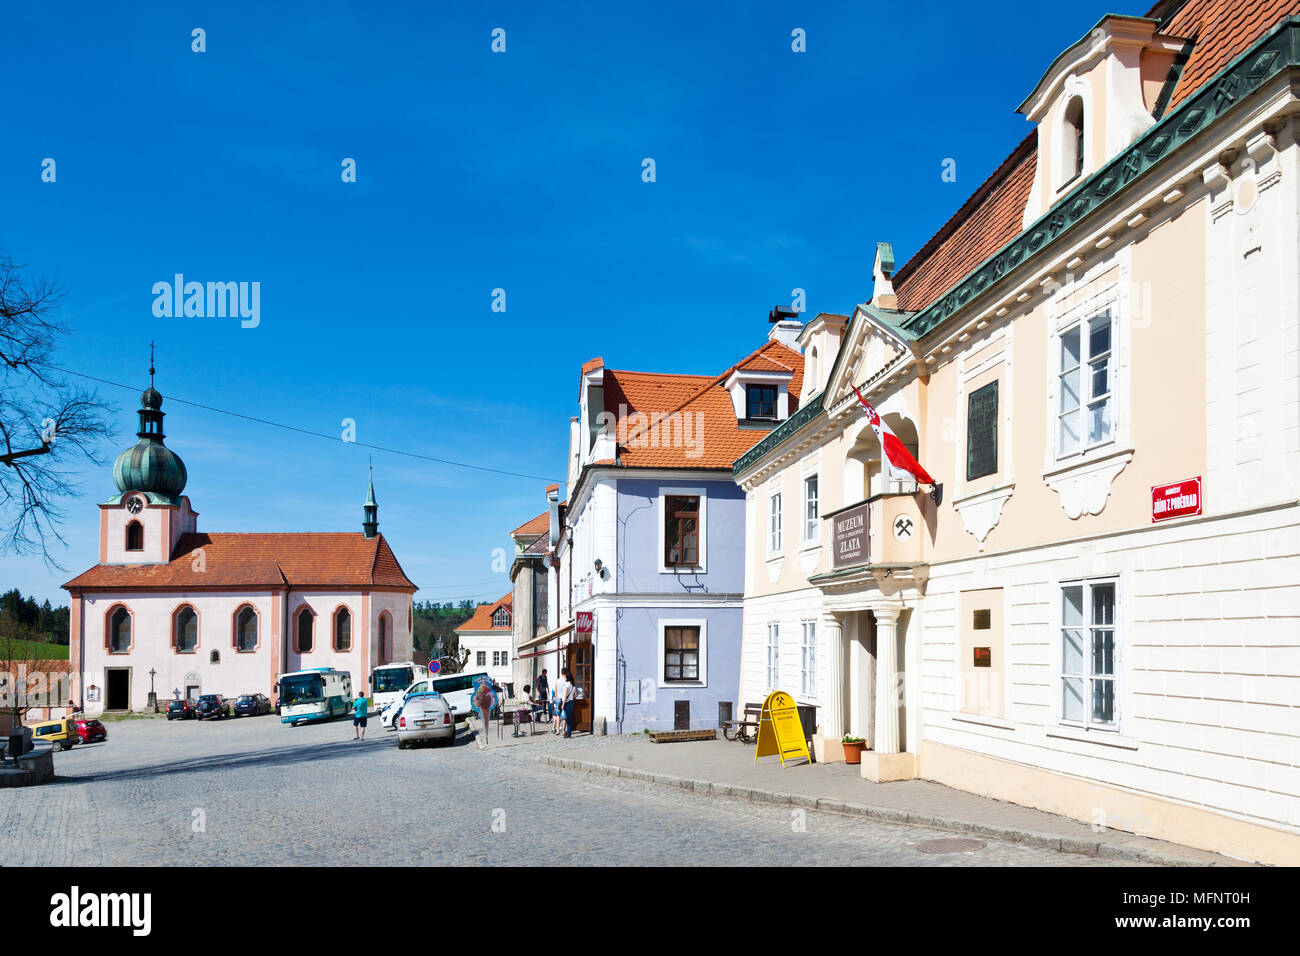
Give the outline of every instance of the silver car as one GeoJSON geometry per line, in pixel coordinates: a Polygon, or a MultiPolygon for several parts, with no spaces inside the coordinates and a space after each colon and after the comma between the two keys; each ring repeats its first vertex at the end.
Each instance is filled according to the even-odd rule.
{"type": "Polygon", "coordinates": [[[399,741],[399,749],[406,749],[409,744],[420,741],[436,740],[448,745],[455,744],[456,726],[451,707],[443,696],[435,692],[430,692],[411,694],[407,697],[395,722],[399,741]]]}

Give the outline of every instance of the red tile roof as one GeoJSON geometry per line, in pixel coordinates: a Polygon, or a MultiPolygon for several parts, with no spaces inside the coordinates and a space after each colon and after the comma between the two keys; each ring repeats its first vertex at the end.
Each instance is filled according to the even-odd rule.
{"type": "Polygon", "coordinates": [[[597,368],[604,367],[603,358],[599,357],[596,357],[583,364],[580,373],[585,374],[597,368]]]}
{"type": "Polygon", "coordinates": [[[606,412],[618,417],[619,411],[690,415],[691,441],[663,440],[663,431],[672,430],[661,426],[659,442],[646,428],[636,424],[619,432],[627,441],[619,446],[621,465],[629,467],[731,468],[735,460],[769,432],[760,428],[740,428],[730,396],[722,385],[736,369],[769,368],[793,373],[789,386],[791,414],[797,409],[802,379],[803,355],[776,341],[769,342],[717,376],[632,372],[606,369],[604,393],[606,412]],[[694,431],[697,421],[703,426],[701,434],[694,431]],[[643,441],[652,447],[636,447],[643,441]]]}
{"type": "Polygon", "coordinates": [[[510,532],[511,537],[533,536],[549,530],[549,511],[544,511],[510,532]]]}
{"type": "MultiPolygon", "coordinates": [[[[895,274],[893,281],[900,311],[919,311],[934,303],[993,253],[1020,234],[1037,162],[1037,131],[1029,135],[941,228],[895,274]]],[[[1160,31],[1170,36],[1195,38],[1195,43],[1170,100],[1169,111],[1195,93],[1215,74],[1283,18],[1300,13],[1300,0],[1189,0],[1166,21],[1160,31]]],[[[1147,14],[1151,18],[1164,4],[1159,4],[1147,14]]]]}
{"type": "Polygon", "coordinates": [[[894,274],[893,282],[900,311],[919,311],[936,301],[977,266],[1022,231],[1024,213],[1034,178],[1037,159],[1037,135],[1035,131],[1029,135],[925,245],[894,274]]]}
{"type": "Polygon", "coordinates": [[[356,532],[310,533],[188,533],[181,536],[168,563],[134,565],[98,564],[64,584],[64,588],[115,589],[235,589],[285,587],[377,587],[415,590],[382,534],[369,539],[356,532]]]}
{"type": "Polygon", "coordinates": [[[1214,75],[1282,19],[1291,15],[1300,15],[1300,0],[1190,0],[1163,25],[1161,32],[1174,36],[1192,38],[1195,42],[1169,104],[1170,111],[1197,91],[1214,75]]]}
{"type": "Polygon", "coordinates": [[[503,606],[510,610],[513,617],[513,591],[495,602],[479,604],[469,619],[459,627],[455,629],[456,633],[480,631],[511,631],[513,626],[499,627],[492,624],[492,616],[498,608],[503,606]]]}
{"type": "Polygon", "coordinates": [[[756,354],[736,367],[744,371],[773,372],[783,372],[787,373],[791,371],[790,367],[773,360],[764,354],[756,354]]]}

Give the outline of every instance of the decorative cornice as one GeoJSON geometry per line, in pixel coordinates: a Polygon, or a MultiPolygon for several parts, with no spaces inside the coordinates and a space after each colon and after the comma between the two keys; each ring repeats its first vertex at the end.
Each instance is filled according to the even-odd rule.
{"type": "Polygon", "coordinates": [[[1290,68],[1300,66],[1300,17],[1289,17],[1221,71],[1200,90],[1083,183],[1076,190],[974,270],[943,297],[901,324],[912,335],[921,337],[937,329],[977,296],[1015,272],[1019,266],[1053,246],[1083,221],[1116,202],[1123,189],[1199,134],[1269,79],[1290,68]]]}

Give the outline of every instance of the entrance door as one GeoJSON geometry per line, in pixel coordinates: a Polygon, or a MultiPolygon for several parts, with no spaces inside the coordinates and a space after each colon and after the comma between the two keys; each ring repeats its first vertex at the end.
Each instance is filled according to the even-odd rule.
{"type": "Polygon", "coordinates": [[[106,669],[106,710],[128,710],[130,706],[130,670],[124,668],[106,669]]]}
{"type": "Polygon", "coordinates": [[[574,707],[574,731],[591,732],[593,708],[593,676],[594,654],[593,645],[589,642],[570,645],[567,657],[567,666],[574,679],[577,692],[574,707]]]}

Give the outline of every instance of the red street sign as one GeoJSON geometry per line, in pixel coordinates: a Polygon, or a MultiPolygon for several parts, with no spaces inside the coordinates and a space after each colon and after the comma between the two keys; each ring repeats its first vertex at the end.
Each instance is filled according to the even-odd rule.
{"type": "Polygon", "coordinates": [[[1201,476],[1176,483],[1152,487],[1152,522],[1170,519],[1198,515],[1202,514],[1202,499],[1201,476]]]}
{"type": "Polygon", "coordinates": [[[588,610],[583,612],[576,612],[576,630],[579,635],[592,635],[594,628],[593,613],[588,610]]]}

